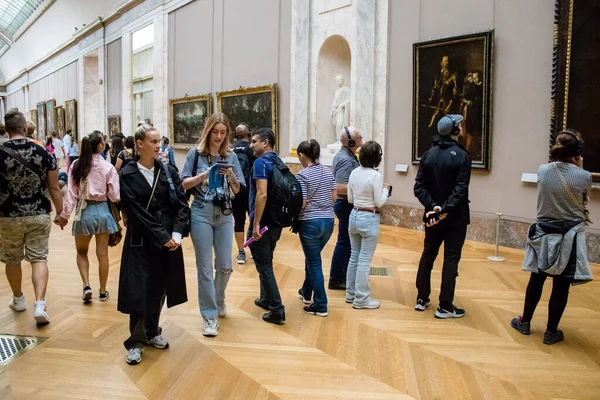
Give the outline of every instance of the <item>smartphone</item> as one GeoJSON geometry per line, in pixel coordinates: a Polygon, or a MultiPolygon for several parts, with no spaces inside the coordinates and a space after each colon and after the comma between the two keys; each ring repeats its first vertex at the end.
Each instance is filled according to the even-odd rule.
{"type": "Polygon", "coordinates": [[[426,212],[423,217],[423,222],[426,223],[432,223],[433,220],[439,220],[440,214],[439,212],[434,212],[436,213],[432,214],[428,217],[426,212]]]}
{"type": "Polygon", "coordinates": [[[391,197],[392,193],[393,187],[392,185],[389,186],[388,197],[391,197]]]}

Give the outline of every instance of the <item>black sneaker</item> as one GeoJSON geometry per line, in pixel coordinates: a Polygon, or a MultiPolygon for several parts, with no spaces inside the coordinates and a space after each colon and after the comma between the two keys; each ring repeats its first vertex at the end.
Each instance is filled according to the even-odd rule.
{"type": "Polygon", "coordinates": [[[329,290],[346,290],[346,283],[341,283],[329,282],[328,287],[329,290]]]}
{"type": "Polygon", "coordinates": [[[303,303],[308,305],[312,304],[312,300],[310,298],[306,298],[303,293],[302,289],[299,289],[298,292],[298,296],[303,302],[303,303]]]}
{"type": "Polygon", "coordinates": [[[254,304],[259,307],[264,309],[268,311],[270,310],[268,304],[266,300],[258,298],[254,300],[254,304]]]}
{"type": "Polygon", "coordinates": [[[422,299],[417,299],[416,305],[415,305],[414,309],[417,311],[425,311],[427,307],[431,306],[429,305],[431,304],[429,299],[424,300],[422,299]]]}
{"type": "Polygon", "coordinates": [[[564,341],[564,333],[559,329],[558,328],[556,334],[549,331],[545,331],[544,336],[543,343],[549,345],[551,345],[559,342],[564,341]]]}
{"type": "Polygon", "coordinates": [[[91,301],[92,299],[93,292],[90,286],[86,286],[83,290],[83,294],[82,299],[84,303],[87,303],[91,301]]]}
{"type": "Polygon", "coordinates": [[[262,319],[266,322],[275,324],[279,325],[283,325],[286,321],[285,317],[285,313],[283,312],[280,314],[273,314],[272,312],[268,312],[268,313],[263,314],[262,319]]]}
{"type": "Polygon", "coordinates": [[[520,332],[521,334],[526,335],[530,335],[530,322],[523,322],[521,321],[522,317],[520,317],[512,319],[511,323],[511,327],[520,332]]]}
{"type": "Polygon", "coordinates": [[[109,299],[110,295],[111,294],[107,291],[104,292],[99,294],[99,300],[102,301],[107,301],[109,299]]]}
{"type": "Polygon", "coordinates": [[[458,308],[453,306],[451,311],[446,310],[440,307],[438,307],[435,313],[435,317],[439,319],[458,318],[462,318],[465,314],[465,310],[461,309],[458,308]]]}
{"type": "Polygon", "coordinates": [[[314,315],[322,317],[326,317],[328,314],[328,312],[326,311],[318,311],[315,309],[314,308],[312,304],[303,308],[304,312],[310,315],[314,315]]]}

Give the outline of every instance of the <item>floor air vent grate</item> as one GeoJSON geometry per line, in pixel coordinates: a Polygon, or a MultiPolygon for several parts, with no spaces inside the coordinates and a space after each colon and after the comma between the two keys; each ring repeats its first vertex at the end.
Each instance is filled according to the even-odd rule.
{"type": "Polygon", "coordinates": [[[371,267],[370,269],[369,276],[375,276],[388,277],[392,275],[392,271],[391,268],[387,267],[371,267]]]}
{"type": "Polygon", "coordinates": [[[25,352],[34,348],[46,338],[33,337],[29,336],[7,335],[2,334],[0,337],[0,365],[7,364],[25,352]]]}

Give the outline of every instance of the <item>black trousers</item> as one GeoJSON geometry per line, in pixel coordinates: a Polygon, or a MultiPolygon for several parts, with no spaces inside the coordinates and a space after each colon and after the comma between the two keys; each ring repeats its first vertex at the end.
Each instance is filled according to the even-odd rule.
{"type": "Polygon", "coordinates": [[[260,299],[266,300],[270,310],[273,314],[283,314],[284,308],[273,269],[273,256],[277,242],[281,236],[282,228],[272,227],[266,232],[259,241],[253,242],[250,246],[251,251],[260,280],[260,299]]]}
{"type": "Polygon", "coordinates": [[[143,348],[147,341],[162,333],[162,328],[159,327],[160,313],[164,305],[165,299],[164,289],[162,293],[157,293],[153,298],[147,300],[157,303],[160,307],[158,313],[152,315],[130,314],[129,331],[130,329],[130,337],[124,341],[124,345],[127,350],[134,348],[143,348]]]}
{"type": "Polygon", "coordinates": [[[461,258],[462,249],[466,238],[467,229],[467,225],[455,226],[444,226],[444,222],[425,230],[424,250],[419,265],[416,282],[416,286],[418,290],[418,299],[428,300],[431,293],[431,272],[435,261],[438,255],[441,244],[444,243],[444,260],[442,274],[441,290],[439,300],[439,304],[441,308],[449,311],[452,311],[455,288],[456,277],[458,276],[458,265],[461,258]]]}
{"type": "MultiPolygon", "coordinates": [[[[553,284],[551,296],[549,301],[549,305],[547,326],[547,330],[555,334],[559,323],[567,304],[571,280],[560,276],[553,277],[553,284]]],[[[539,273],[532,273],[527,288],[524,309],[522,318],[522,322],[530,322],[532,318],[538,303],[541,298],[545,281],[548,275],[541,272],[539,273]]]]}

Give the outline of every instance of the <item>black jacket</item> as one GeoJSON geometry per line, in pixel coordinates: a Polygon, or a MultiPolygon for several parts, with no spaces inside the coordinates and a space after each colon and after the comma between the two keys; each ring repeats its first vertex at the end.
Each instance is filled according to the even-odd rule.
{"type": "Polygon", "coordinates": [[[425,212],[432,211],[435,206],[440,206],[443,213],[447,213],[448,217],[439,224],[449,226],[466,225],[470,223],[470,215],[468,194],[471,174],[471,157],[468,151],[456,141],[449,138],[442,137],[433,147],[422,156],[414,188],[414,194],[425,208],[425,212]]]}
{"type": "Polygon", "coordinates": [[[154,195],[147,210],[146,207],[151,197],[152,189],[138,168],[134,159],[122,169],[120,175],[120,192],[122,208],[127,216],[127,232],[124,240],[119,279],[118,311],[129,314],[153,315],[160,312],[160,301],[156,302],[149,300],[161,296],[165,290],[167,299],[167,306],[172,307],[187,301],[184,261],[181,247],[171,252],[163,245],[171,239],[173,232],[182,232],[189,217],[189,208],[177,172],[172,166],[168,165],[168,169],[177,192],[178,204],[173,204],[170,199],[169,184],[160,161],[155,161],[154,172],[157,183],[154,195]]]}

